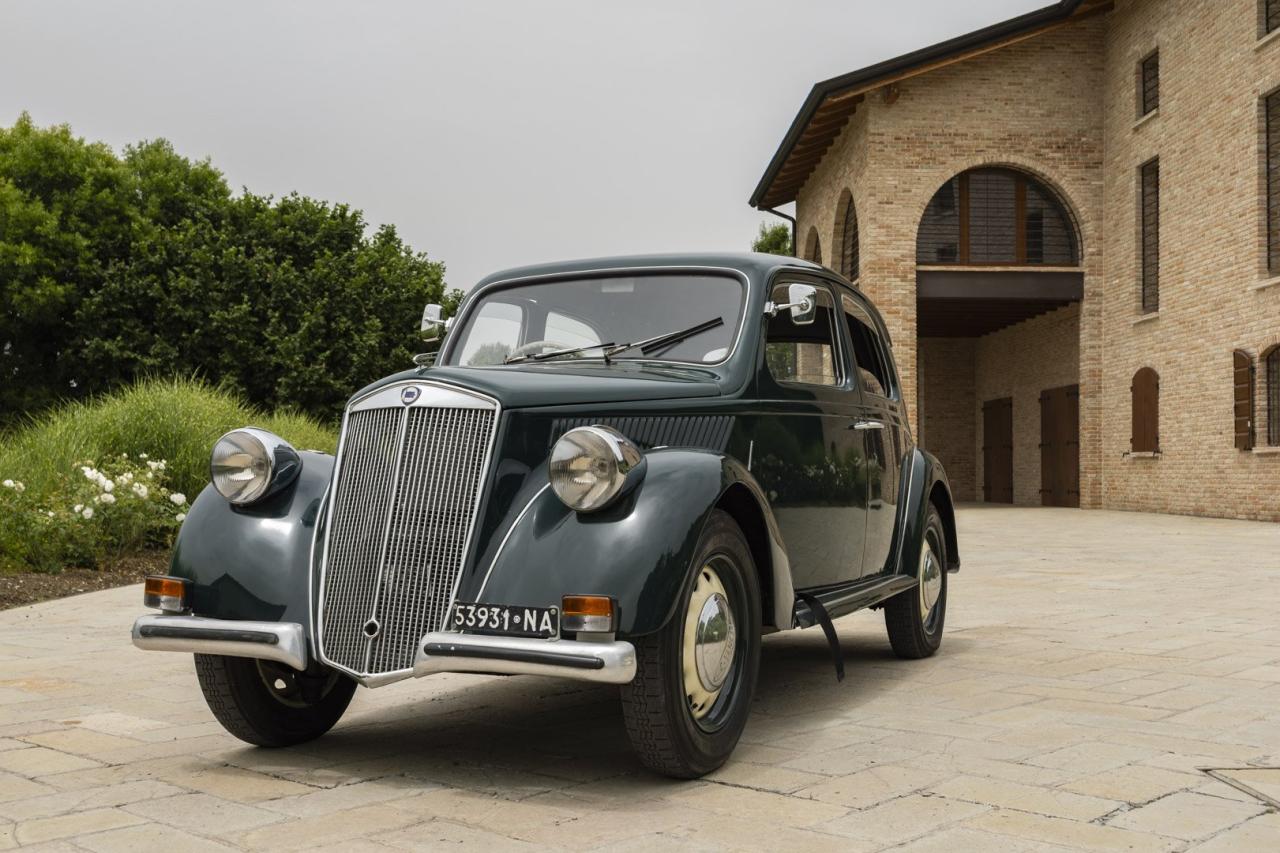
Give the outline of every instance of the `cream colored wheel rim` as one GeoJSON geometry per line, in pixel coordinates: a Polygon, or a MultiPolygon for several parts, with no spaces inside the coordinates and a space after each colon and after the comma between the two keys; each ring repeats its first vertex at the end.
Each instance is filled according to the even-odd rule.
{"type": "Polygon", "coordinates": [[[942,577],[943,567],[935,552],[933,543],[927,534],[920,559],[919,578],[919,589],[922,621],[928,625],[942,591],[942,577]]]}
{"type": "Polygon", "coordinates": [[[710,562],[700,569],[691,593],[685,619],[682,651],[684,688],[690,712],[699,721],[710,712],[724,687],[731,671],[736,649],[736,628],[726,589],[710,562]]]}

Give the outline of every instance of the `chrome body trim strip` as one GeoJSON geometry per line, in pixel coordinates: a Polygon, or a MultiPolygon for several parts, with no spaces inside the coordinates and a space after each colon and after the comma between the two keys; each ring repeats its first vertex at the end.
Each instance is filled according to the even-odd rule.
{"type": "Polygon", "coordinates": [[[419,677],[440,672],[456,672],[543,675],[590,682],[620,684],[631,682],[636,674],[636,653],[633,645],[625,641],[597,642],[560,639],[547,640],[543,639],[479,635],[440,631],[426,634],[420,642],[415,657],[413,676],[419,677]]]}
{"type": "Polygon", "coordinates": [[[545,491],[551,487],[549,482],[539,488],[522,509],[504,535],[492,559],[479,588],[476,594],[476,602],[482,602],[484,590],[491,575],[509,540],[525,516],[545,491]]]}
{"type": "Polygon", "coordinates": [[[132,631],[132,643],[142,650],[171,651],[263,659],[284,663],[300,671],[306,669],[308,660],[307,641],[303,626],[297,623],[286,623],[217,619],[193,616],[165,615],[143,615],[135,621],[132,631]]]}

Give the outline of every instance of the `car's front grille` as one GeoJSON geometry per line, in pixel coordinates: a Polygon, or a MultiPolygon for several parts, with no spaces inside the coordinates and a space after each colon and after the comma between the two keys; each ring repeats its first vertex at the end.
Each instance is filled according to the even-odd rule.
{"type": "Polygon", "coordinates": [[[420,405],[387,407],[375,404],[396,401],[384,395],[367,408],[354,407],[348,414],[341,445],[320,582],[320,656],[325,660],[362,677],[410,670],[418,641],[426,632],[439,629],[450,605],[473,525],[489,449],[496,424],[496,407],[474,397],[477,407],[457,406],[459,394],[448,391],[450,405],[432,407],[429,388],[420,405]]]}

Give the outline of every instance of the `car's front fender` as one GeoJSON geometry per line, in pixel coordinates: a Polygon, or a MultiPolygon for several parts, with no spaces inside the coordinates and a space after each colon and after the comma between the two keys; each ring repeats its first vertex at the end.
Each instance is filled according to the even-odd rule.
{"type": "Polygon", "coordinates": [[[671,616],[705,522],[730,488],[747,487],[754,496],[772,552],[770,600],[784,598],[787,609],[785,627],[790,627],[790,575],[772,517],[755,481],[739,461],[714,451],[674,448],[649,451],[646,475],[637,488],[614,505],[596,513],[578,513],[566,507],[548,486],[537,493],[521,512],[490,565],[480,572],[472,589],[459,591],[476,602],[558,607],[564,594],[610,595],[619,605],[619,636],[640,636],[660,629],[671,616]]]}
{"type": "Polygon", "coordinates": [[[257,504],[236,509],[210,486],[206,487],[192,505],[178,535],[171,561],[170,574],[190,580],[189,598],[194,615],[225,619],[299,623],[311,634],[311,610],[312,548],[321,507],[329,482],[334,458],[325,454],[302,451],[303,467],[296,481],[281,492],[257,504]]]}

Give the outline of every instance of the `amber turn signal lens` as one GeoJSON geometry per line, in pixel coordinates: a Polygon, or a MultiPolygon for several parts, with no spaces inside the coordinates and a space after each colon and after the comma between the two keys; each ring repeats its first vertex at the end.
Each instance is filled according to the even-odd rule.
{"type": "Polygon", "coordinates": [[[615,631],[614,604],[610,597],[596,595],[571,595],[562,597],[561,620],[562,630],[578,632],[611,632],[615,631]]]}
{"type": "Polygon", "coordinates": [[[186,591],[187,583],[185,579],[168,576],[147,576],[144,583],[144,606],[170,612],[183,612],[186,608],[186,591]]]}

